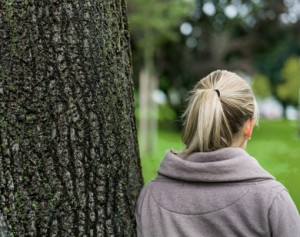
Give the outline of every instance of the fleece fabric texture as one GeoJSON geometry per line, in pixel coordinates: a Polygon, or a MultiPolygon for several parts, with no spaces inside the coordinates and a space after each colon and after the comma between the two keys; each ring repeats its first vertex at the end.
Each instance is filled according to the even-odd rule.
{"type": "Polygon", "coordinates": [[[297,209],[285,187],[261,167],[255,159],[247,154],[243,149],[230,147],[211,152],[204,152],[194,153],[183,159],[177,154],[171,151],[167,152],[158,171],[158,176],[144,187],[139,196],[136,212],[138,237],[270,237],[300,237],[300,219],[297,209]]]}

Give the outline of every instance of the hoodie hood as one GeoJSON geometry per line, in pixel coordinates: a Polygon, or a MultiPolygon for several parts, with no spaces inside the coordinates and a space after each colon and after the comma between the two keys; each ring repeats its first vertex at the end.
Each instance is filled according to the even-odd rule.
{"type": "Polygon", "coordinates": [[[168,151],[164,158],[158,171],[159,175],[170,177],[168,178],[179,180],[195,182],[227,182],[250,181],[254,181],[272,179],[276,179],[272,176],[260,166],[256,159],[252,157],[243,149],[235,147],[228,147],[210,152],[197,152],[191,154],[185,158],[181,158],[179,152],[178,154],[172,151],[168,151]]]}
{"type": "Polygon", "coordinates": [[[148,183],[142,190],[137,203],[137,228],[139,237],[168,236],[176,237],[189,236],[213,237],[220,236],[250,236],[263,237],[278,236],[291,237],[300,236],[300,224],[297,210],[284,186],[278,182],[264,170],[260,167],[257,161],[246,153],[243,149],[230,147],[211,152],[205,152],[194,153],[184,159],[180,158],[182,154],[177,154],[171,151],[167,152],[159,170],[157,178],[148,183]]]}

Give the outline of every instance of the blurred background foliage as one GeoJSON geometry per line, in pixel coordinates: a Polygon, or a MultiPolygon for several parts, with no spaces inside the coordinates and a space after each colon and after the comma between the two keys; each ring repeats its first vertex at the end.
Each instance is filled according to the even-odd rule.
{"type": "MultiPolygon", "coordinates": [[[[128,0],[128,5],[134,64],[134,74],[136,91],[140,93],[141,71],[146,69],[150,74],[155,75],[157,86],[147,86],[151,91],[150,95],[152,100],[154,90],[161,90],[164,94],[163,102],[174,111],[174,120],[179,122],[187,91],[191,89],[195,82],[212,71],[218,69],[234,70],[250,81],[259,99],[274,98],[283,106],[284,111],[288,105],[297,106],[299,98],[300,68],[300,2],[296,0],[255,0],[251,1],[241,0],[128,0]]],[[[137,97],[137,106],[139,103],[141,97],[137,97]]]]}
{"type": "Polygon", "coordinates": [[[300,83],[300,0],[294,0],[178,0],[128,0],[129,21],[132,45],[136,94],[136,108],[140,134],[139,138],[145,182],[155,176],[156,169],[166,150],[170,148],[183,149],[180,139],[181,121],[180,117],[185,106],[185,100],[187,93],[197,81],[212,71],[218,69],[224,69],[237,72],[251,84],[258,100],[262,121],[260,127],[257,131],[257,140],[252,139],[248,149],[275,176],[292,190],[293,197],[300,208],[300,194],[296,176],[300,171],[300,141],[296,132],[300,133],[300,115],[299,111],[300,83]]]}

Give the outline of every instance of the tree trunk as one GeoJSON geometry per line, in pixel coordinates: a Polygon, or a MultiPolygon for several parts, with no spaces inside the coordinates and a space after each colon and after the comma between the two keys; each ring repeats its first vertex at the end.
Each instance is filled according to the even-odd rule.
{"type": "Polygon", "coordinates": [[[158,107],[156,103],[153,99],[153,92],[157,89],[158,85],[158,79],[153,75],[149,69],[145,68],[141,70],[139,77],[139,85],[140,117],[140,127],[139,125],[140,131],[140,147],[141,155],[147,155],[151,154],[155,151],[156,145],[156,141],[158,126],[158,107]]]}
{"type": "Polygon", "coordinates": [[[142,184],[142,180],[137,142],[133,103],[133,90],[129,36],[125,4],[124,0],[78,0],[68,1],[46,0],[10,0],[0,2],[0,193],[0,230],[5,236],[6,229],[10,236],[135,236],[135,220],[134,213],[135,201],[142,184]]]}
{"type": "MultiPolygon", "coordinates": [[[[139,76],[139,81],[140,119],[140,150],[142,155],[147,155],[151,154],[155,151],[156,147],[156,142],[158,126],[158,108],[157,104],[154,100],[153,95],[154,91],[158,89],[158,79],[156,75],[154,61],[155,50],[154,49],[154,44],[151,39],[145,40],[144,53],[143,51],[144,60],[143,64],[144,64],[139,76]]],[[[154,32],[149,31],[149,29],[145,29],[145,35],[150,35],[154,32]]]]}

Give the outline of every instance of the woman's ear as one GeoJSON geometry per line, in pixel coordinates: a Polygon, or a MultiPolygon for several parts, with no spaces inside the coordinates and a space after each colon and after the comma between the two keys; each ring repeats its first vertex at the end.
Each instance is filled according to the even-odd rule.
{"type": "Polygon", "coordinates": [[[245,123],[244,127],[243,131],[244,129],[244,135],[247,139],[248,141],[251,138],[252,132],[255,125],[255,120],[253,119],[248,119],[245,123]]]}

